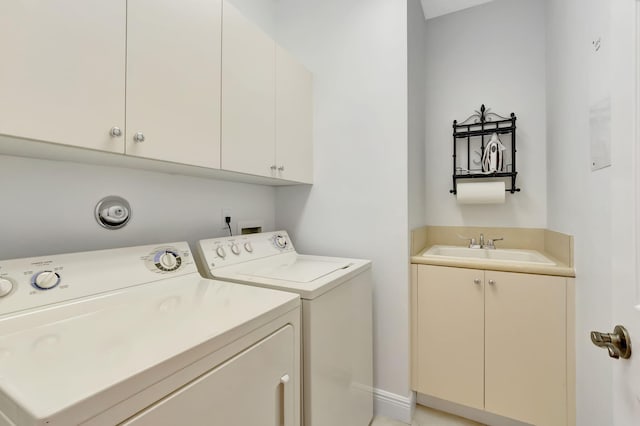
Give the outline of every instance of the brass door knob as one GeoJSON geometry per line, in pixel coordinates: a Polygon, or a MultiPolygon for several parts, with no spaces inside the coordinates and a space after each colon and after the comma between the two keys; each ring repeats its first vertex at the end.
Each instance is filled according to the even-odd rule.
{"type": "Polygon", "coordinates": [[[621,358],[626,359],[630,358],[631,354],[631,344],[629,334],[625,327],[620,325],[616,325],[613,333],[603,333],[595,331],[591,331],[591,339],[594,344],[599,347],[607,348],[610,357],[617,359],[621,358]]]}

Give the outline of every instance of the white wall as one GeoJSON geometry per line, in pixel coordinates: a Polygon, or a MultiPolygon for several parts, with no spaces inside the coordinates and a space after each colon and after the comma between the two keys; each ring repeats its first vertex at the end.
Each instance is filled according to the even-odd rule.
{"type": "Polygon", "coordinates": [[[339,1],[281,0],[277,12],[278,41],[298,57],[314,73],[314,184],[312,188],[291,187],[276,189],[276,226],[290,230],[298,249],[307,253],[369,258],[373,260],[374,298],[374,379],[376,388],[405,399],[409,396],[408,221],[407,202],[407,3],[403,1],[373,0],[339,1]]]}
{"type": "Polygon", "coordinates": [[[547,53],[548,177],[548,228],[575,235],[576,288],[577,398],[577,424],[581,426],[613,425],[612,414],[612,362],[606,354],[591,344],[588,331],[609,328],[611,318],[611,223],[613,218],[610,206],[611,168],[592,172],[590,162],[589,98],[590,86],[590,68],[589,59],[594,23],[608,22],[608,14],[601,11],[592,0],[547,0],[547,53]]]}
{"type": "Polygon", "coordinates": [[[1,205],[0,210],[0,259],[12,258],[186,240],[191,243],[203,238],[228,235],[221,227],[221,211],[223,207],[233,209],[233,225],[239,220],[263,219],[266,230],[273,230],[275,209],[274,205],[275,191],[272,187],[236,183],[129,169],[5,156],[0,156],[1,205]],[[133,214],[130,223],[120,230],[107,230],[99,226],[94,217],[94,209],[97,202],[106,195],[119,195],[128,200],[131,205],[133,214]]]}
{"type": "Polygon", "coordinates": [[[540,0],[498,0],[489,3],[427,21],[427,98],[426,113],[427,133],[426,142],[427,194],[426,220],[431,225],[503,226],[546,227],[546,127],[545,104],[545,2],[540,0]],[[513,111],[517,116],[517,157],[518,185],[523,191],[513,195],[507,193],[505,205],[457,205],[455,196],[450,194],[452,167],[452,121],[465,119],[484,104],[495,112],[507,117],[513,111]]]}
{"type": "Polygon", "coordinates": [[[423,18],[421,2],[417,0],[408,0],[408,7],[408,156],[408,218],[410,230],[427,224],[426,219],[426,168],[425,164],[426,148],[425,144],[426,128],[426,38],[426,22],[423,18]]]}

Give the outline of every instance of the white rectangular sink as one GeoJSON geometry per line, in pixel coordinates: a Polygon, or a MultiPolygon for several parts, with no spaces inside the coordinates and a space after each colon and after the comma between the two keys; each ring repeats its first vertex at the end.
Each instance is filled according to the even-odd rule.
{"type": "Polygon", "coordinates": [[[462,259],[471,259],[489,261],[501,261],[523,263],[528,263],[550,265],[556,265],[556,263],[538,252],[533,250],[505,249],[474,249],[465,247],[453,246],[434,246],[422,254],[426,257],[435,256],[462,259]]]}

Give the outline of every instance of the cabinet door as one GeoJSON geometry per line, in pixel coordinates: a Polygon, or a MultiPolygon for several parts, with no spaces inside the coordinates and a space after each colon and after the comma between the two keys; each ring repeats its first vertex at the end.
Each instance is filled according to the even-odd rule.
{"type": "Polygon", "coordinates": [[[480,409],[484,408],[484,310],[483,271],[425,265],[418,265],[417,305],[418,313],[417,335],[418,339],[417,360],[417,391],[440,398],[480,409]]]}
{"type": "Polygon", "coordinates": [[[125,151],[123,138],[111,138],[110,129],[115,126],[124,130],[126,0],[121,0],[1,0],[0,5],[0,51],[2,58],[0,69],[0,134],[121,153],[125,151]]]}
{"type": "Polygon", "coordinates": [[[566,425],[567,394],[566,375],[566,278],[556,277],[487,271],[485,276],[486,314],[486,378],[485,406],[487,411],[536,425],[553,426],[566,425]]]}
{"type": "Polygon", "coordinates": [[[295,392],[299,392],[299,384],[294,382],[294,361],[295,345],[293,327],[289,325],[172,394],[123,423],[128,426],[171,426],[187,424],[194,426],[203,425],[247,426],[290,426],[299,425],[299,418],[294,416],[295,392]],[[289,375],[289,381],[283,383],[282,378],[289,375]]]}
{"type": "Polygon", "coordinates": [[[289,53],[277,45],[276,50],[276,161],[278,168],[278,177],[299,182],[311,183],[313,178],[313,135],[312,74],[289,53]]]}
{"type": "Polygon", "coordinates": [[[241,15],[239,11],[225,1],[223,8],[222,77],[222,169],[264,176],[276,176],[275,159],[275,42],[265,34],[256,26],[241,15]]]}
{"type": "Polygon", "coordinates": [[[126,153],[130,155],[214,168],[220,168],[220,106],[221,0],[128,0],[127,49],[127,126],[126,153]],[[144,142],[137,142],[133,139],[139,131],[144,137],[144,142]]]}

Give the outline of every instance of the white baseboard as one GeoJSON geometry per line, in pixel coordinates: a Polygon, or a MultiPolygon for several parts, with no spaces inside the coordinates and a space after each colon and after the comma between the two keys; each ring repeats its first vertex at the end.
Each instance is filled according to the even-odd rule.
{"type": "Polygon", "coordinates": [[[407,397],[396,394],[379,389],[373,389],[374,409],[374,414],[403,422],[409,424],[411,424],[415,408],[415,393],[411,392],[407,397]]]}

